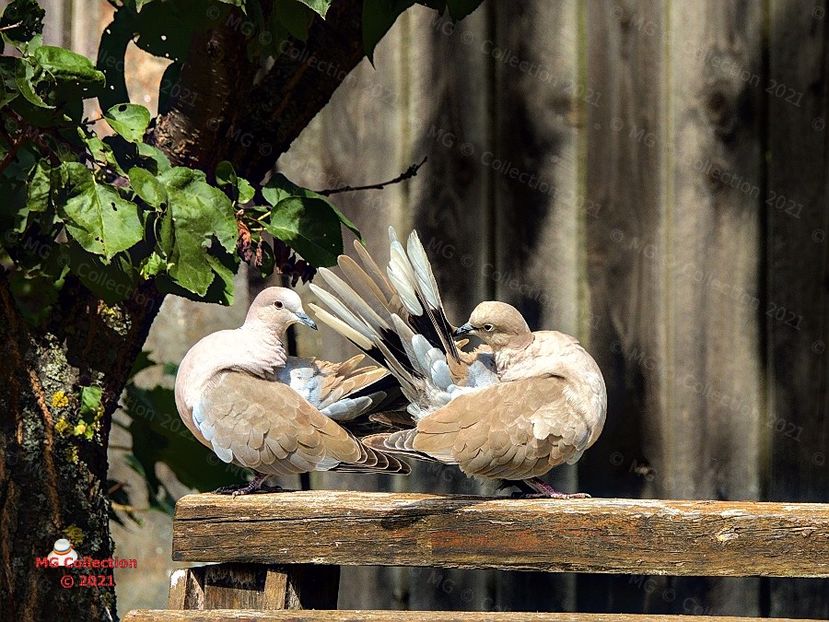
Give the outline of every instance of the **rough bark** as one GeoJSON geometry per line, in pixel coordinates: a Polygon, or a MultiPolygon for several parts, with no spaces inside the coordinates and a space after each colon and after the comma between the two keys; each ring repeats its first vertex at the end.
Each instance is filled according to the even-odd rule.
{"type": "MultiPolygon", "coordinates": [[[[125,382],[164,296],[147,281],[122,304],[106,305],[70,278],[45,325],[29,327],[18,313],[5,276],[0,276],[0,400],[0,544],[0,605],[4,618],[26,621],[78,617],[105,620],[116,617],[114,589],[79,587],[64,590],[59,583],[63,570],[36,568],[34,558],[48,555],[56,538],[68,537],[82,555],[103,559],[112,555],[114,545],[109,534],[106,491],[107,445],[111,420],[125,382]],[[100,387],[103,397],[91,440],[84,437],[80,407],[81,387],[100,387]]],[[[279,75],[268,74],[256,84],[253,77],[260,68],[248,60],[239,14],[194,37],[179,79],[182,92],[195,93],[196,106],[175,100],[157,122],[152,140],[177,164],[200,168],[210,174],[218,160],[231,159],[239,171],[261,177],[324,104],[362,55],[359,32],[361,3],[356,0],[339,0],[332,8],[327,23],[316,22],[301,56],[276,63],[279,75]],[[249,149],[228,137],[237,136],[235,127],[268,141],[268,149],[249,149]],[[309,71],[311,57],[329,59],[338,54],[336,73],[309,71]]]]}
{"type": "MultiPolygon", "coordinates": [[[[105,620],[114,615],[114,591],[112,587],[90,588],[80,586],[80,570],[35,568],[35,557],[46,557],[57,538],[68,537],[80,555],[96,558],[112,557],[113,544],[109,534],[106,490],[107,456],[106,451],[112,414],[135,357],[140,350],[162,297],[150,284],[139,289],[123,305],[107,306],[95,299],[76,283],[67,284],[45,327],[28,327],[17,311],[5,278],[0,276],[0,338],[5,356],[0,357],[0,408],[5,416],[0,421],[0,546],[2,584],[0,606],[13,620],[48,620],[53,612],[90,612],[91,618],[105,620]],[[102,389],[102,408],[92,420],[80,415],[80,391],[85,385],[102,389]],[[66,573],[76,581],[75,588],[61,587],[60,579],[66,573]],[[90,425],[95,432],[88,440],[83,431],[90,425]]],[[[90,573],[111,575],[110,569],[90,573]]]]}

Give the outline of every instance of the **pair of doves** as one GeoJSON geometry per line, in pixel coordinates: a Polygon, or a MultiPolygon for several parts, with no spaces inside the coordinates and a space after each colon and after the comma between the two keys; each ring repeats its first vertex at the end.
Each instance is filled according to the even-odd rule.
{"type": "Polygon", "coordinates": [[[506,303],[490,301],[479,303],[466,323],[455,329],[446,317],[429,259],[416,233],[411,234],[405,247],[390,227],[390,259],[385,273],[360,242],[354,244],[360,263],[343,254],[338,261],[342,278],[325,268],[319,271],[328,288],[310,287],[329,311],[310,304],[317,317],[365,352],[341,363],[289,356],[284,345],[287,328],[297,322],[316,329],[295,291],[279,287],[266,288],[252,303],[243,327],[211,334],[194,345],[181,362],[175,388],[177,409],[188,429],[223,461],[248,468],[258,473],[247,486],[227,490],[236,494],[272,490],[266,483],[270,476],[322,471],[409,473],[409,467],[398,456],[456,465],[468,476],[504,481],[531,496],[584,497],[560,493],[539,478],[557,465],[575,462],[596,441],[604,425],[607,402],[605,384],[597,364],[573,337],[556,331],[531,331],[519,311],[506,303]],[[367,418],[397,429],[359,437],[349,429],[357,418],[367,418]],[[483,345],[465,352],[469,336],[477,337],[483,345]],[[381,366],[361,365],[366,354],[381,366]],[[404,413],[388,413],[396,408],[405,409],[404,413]]]}

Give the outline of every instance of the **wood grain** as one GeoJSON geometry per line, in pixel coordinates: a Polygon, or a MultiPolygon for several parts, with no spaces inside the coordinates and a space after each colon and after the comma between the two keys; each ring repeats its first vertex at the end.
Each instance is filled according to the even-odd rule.
{"type": "Polygon", "coordinates": [[[515,499],[405,494],[316,491],[231,498],[212,494],[186,496],[178,502],[174,521],[173,558],[180,561],[233,561],[359,565],[392,565],[671,575],[829,577],[829,506],[814,504],[604,499],[568,500],[515,499]]]}
{"type": "MultiPolygon", "coordinates": [[[[829,87],[829,2],[820,0],[804,5],[796,0],[774,0],[770,1],[768,79],[760,88],[768,99],[768,163],[767,186],[762,206],[767,218],[767,295],[761,310],[767,336],[766,364],[768,393],[768,413],[765,422],[769,448],[767,498],[812,501],[829,501],[829,184],[829,87]]],[[[829,591],[825,582],[771,580],[769,610],[770,615],[807,615],[829,618],[829,591]]]]}
{"type": "MultiPolygon", "coordinates": [[[[664,97],[665,131],[657,140],[664,173],[664,219],[658,253],[662,274],[660,289],[665,305],[662,323],[667,329],[664,357],[668,381],[667,406],[658,415],[660,458],[653,463],[656,496],[719,499],[759,498],[763,441],[762,404],[761,328],[756,321],[761,283],[762,215],[760,193],[764,168],[761,125],[763,105],[762,89],[756,88],[762,66],[763,4],[705,1],[671,4],[665,27],[671,37],[664,97]]],[[[756,615],[760,614],[759,581],[744,581],[734,590],[714,579],[682,579],[669,584],[678,593],[702,593],[713,610],[756,615]]]]}
{"type": "Polygon", "coordinates": [[[227,563],[194,567],[175,571],[171,577],[168,605],[171,609],[182,610],[225,609],[261,609],[266,610],[336,608],[339,583],[339,566],[293,564],[286,566],[240,563],[227,563]]]}
{"type": "MultiPolygon", "coordinates": [[[[588,309],[582,317],[580,333],[604,374],[608,393],[607,421],[601,437],[577,464],[581,489],[594,495],[660,497],[654,464],[667,464],[666,456],[672,441],[661,423],[668,406],[667,334],[663,266],[670,251],[663,237],[664,206],[659,138],[664,132],[665,23],[668,3],[658,0],[591,0],[580,4],[582,90],[599,95],[599,105],[580,102],[580,191],[599,217],[581,216],[587,268],[581,291],[588,309]]],[[[578,608],[644,610],[653,605],[647,592],[632,589],[624,577],[584,576],[578,579],[578,608]]]]}
{"type": "MultiPolygon", "coordinates": [[[[178,622],[248,622],[261,621],[290,622],[476,622],[485,620],[489,622],[685,622],[703,619],[707,622],[747,622],[770,619],[726,616],[695,616],[615,614],[567,613],[468,612],[396,611],[237,611],[224,610],[204,611],[165,611],[137,610],[129,612],[125,618],[125,622],[159,622],[163,621],[178,622]]],[[[788,618],[772,618],[777,622],[796,622],[788,618]]],[[[804,618],[798,622],[811,622],[804,618]]]]}
{"type": "MultiPolygon", "coordinates": [[[[417,5],[407,12],[409,20],[403,60],[406,79],[406,121],[401,130],[401,136],[414,161],[428,155],[428,161],[416,178],[407,186],[410,226],[416,229],[431,259],[449,320],[457,324],[463,323],[476,302],[493,297],[494,285],[485,275],[485,265],[492,261],[492,171],[481,162],[481,154],[492,150],[493,80],[491,59],[480,49],[481,42],[492,39],[493,3],[485,3],[457,24],[447,16],[417,5]]],[[[405,609],[480,609],[491,599],[490,589],[496,578],[486,571],[464,572],[442,571],[439,576],[413,569],[403,574],[404,580],[398,587],[403,596],[401,603],[405,609]]],[[[435,463],[413,464],[413,473],[405,484],[406,490],[469,494],[481,494],[481,483],[465,477],[456,469],[435,463]]]]}
{"type": "MultiPolygon", "coordinates": [[[[494,3],[497,34],[490,53],[503,55],[501,62],[495,62],[495,133],[491,159],[486,157],[492,172],[495,204],[494,257],[484,274],[495,287],[495,299],[517,306],[534,330],[558,330],[583,338],[579,333],[579,314],[586,310],[579,292],[585,272],[580,233],[585,198],[579,195],[578,112],[580,106],[579,79],[578,0],[555,0],[544,2],[494,3]]],[[[576,575],[501,573],[495,579],[495,600],[500,608],[511,610],[571,610],[575,607],[576,575]]],[[[577,467],[562,464],[544,478],[559,491],[578,491],[577,467]]]]}

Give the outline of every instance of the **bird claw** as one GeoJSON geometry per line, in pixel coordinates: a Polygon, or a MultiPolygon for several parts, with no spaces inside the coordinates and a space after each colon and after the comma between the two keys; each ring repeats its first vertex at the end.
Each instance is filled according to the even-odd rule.
{"type": "Polygon", "coordinates": [[[580,499],[591,498],[591,495],[587,493],[562,493],[554,490],[550,492],[517,492],[512,494],[512,498],[533,499],[540,498],[563,499],[580,499]]]}
{"type": "Polygon", "coordinates": [[[257,476],[246,484],[239,484],[221,487],[213,491],[214,494],[229,495],[234,497],[251,494],[262,494],[286,491],[280,486],[270,486],[263,484],[268,476],[257,476]]]}
{"type": "Polygon", "coordinates": [[[510,482],[519,488],[519,492],[513,493],[512,497],[528,499],[536,498],[569,499],[582,499],[591,497],[589,494],[580,492],[576,493],[561,493],[538,477],[518,482],[510,482]]]}

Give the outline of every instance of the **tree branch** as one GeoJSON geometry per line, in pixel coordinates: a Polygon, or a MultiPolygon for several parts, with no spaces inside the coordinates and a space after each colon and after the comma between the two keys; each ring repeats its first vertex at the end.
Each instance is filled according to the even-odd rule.
{"type": "Polygon", "coordinates": [[[324,20],[315,17],[305,43],[291,39],[268,73],[251,89],[249,94],[235,100],[241,103],[226,134],[230,139],[225,141],[226,158],[237,167],[237,172],[254,183],[260,182],[273,167],[278,157],[288,149],[293,141],[327,103],[335,91],[364,56],[362,41],[362,14],[363,0],[334,0],[324,20]],[[237,137],[252,137],[253,141],[233,140],[237,137]]]}
{"type": "Polygon", "coordinates": [[[383,190],[386,186],[399,183],[415,177],[420,169],[427,161],[428,157],[424,157],[420,163],[410,165],[405,171],[393,179],[375,184],[362,186],[346,186],[330,189],[316,191],[317,195],[328,196],[339,193],[369,190],[383,190]]]}

